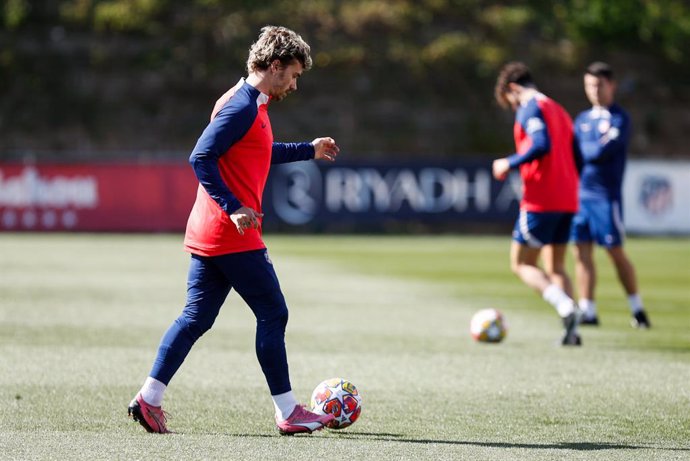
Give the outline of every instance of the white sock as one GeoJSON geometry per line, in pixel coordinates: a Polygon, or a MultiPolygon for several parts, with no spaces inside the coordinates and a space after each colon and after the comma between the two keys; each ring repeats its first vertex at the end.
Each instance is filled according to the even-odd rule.
{"type": "Polygon", "coordinates": [[[140,391],[143,399],[146,403],[155,407],[160,407],[162,404],[163,396],[167,386],[163,383],[149,376],[145,381],[145,382],[140,391]]]}
{"type": "Polygon", "coordinates": [[[282,394],[276,395],[271,396],[273,400],[274,405],[277,418],[282,421],[287,419],[291,415],[298,403],[292,391],[287,392],[282,394]]]}
{"type": "Polygon", "coordinates": [[[631,311],[633,314],[643,310],[643,306],[641,298],[639,294],[628,295],[628,301],[631,311]]]}
{"type": "Polygon", "coordinates": [[[590,299],[580,298],[578,304],[584,315],[585,318],[595,318],[597,315],[596,306],[596,302],[590,299]]]}
{"type": "Polygon", "coordinates": [[[557,311],[561,317],[565,317],[574,311],[575,303],[557,284],[551,284],[542,292],[543,299],[550,303],[557,311]]]}

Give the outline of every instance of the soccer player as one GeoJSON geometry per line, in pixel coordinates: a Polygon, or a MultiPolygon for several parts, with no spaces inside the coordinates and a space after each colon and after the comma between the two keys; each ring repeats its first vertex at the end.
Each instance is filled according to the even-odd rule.
{"type": "Polygon", "coordinates": [[[579,210],[573,221],[571,238],[575,244],[576,280],[579,296],[579,306],[584,312],[582,323],[595,325],[599,324],[595,300],[596,271],[592,247],[595,242],[606,249],[628,298],[629,305],[632,313],[632,326],[640,328],[650,328],[650,323],[639,294],[634,266],[623,249],[624,232],[622,212],[622,196],[621,191],[630,130],[629,116],[615,101],[616,84],[612,69],[607,63],[595,62],[588,66],[584,75],[584,89],[592,108],[579,114],[575,121],[575,137],[582,164],[579,193],[580,201],[579,210]]]}
{"type": "Polygon", "coordinates": [[[534,289],[555,308],[562,319],[564,329],[561,344],[567,346],[581,346],[581,339],[577,329],[580,313],[570,294],[572,290],[571,283],[565,268],[566,247],[569,237],[571,222],[578,205],[577,192],[577,173],[573,149],[573,137],[572,120],[560,105],[540,92],[535,85],[528,67],[522,62],[512,62],[505,65],[500,72],[495,87],[495,98],[502,107],[515,111],[514,137],[517,152],[507,157],[494,160],[492,167],[494,177],[498,180],[505,180],[511,169],[519,169],[523,184],[519,216],[514,228],[510,257],[512,271],[528,286],[534,289]],[[545,268],[539,268],[538,261],[540,254],[545,268]]]}
{"type": "Polygon", "coordinates": [[[184,246],[191,255],[185,308],[163,336],[149,376],[129,406],[129,414],[149,432],[168,433],[166,418],[161,407],[164,391],[198,338],[210,329],[231,289],[235,289],[252,310],[257,320],[255,350],[274,404],[276,424],[281,435],[320,430],[333,419],[332,415],[321,416],[310,412],[298,403],[291,389],[284,336],[288,317],[288,309],[275,272],[262,238],[262,194],[271,164],[313,159],[334,160],[340,149],[329,136],[302,143],[275,143],[267,110],[270,100],[280,101],[297,88],[297,79],[311,67],[310,47],[298,34],[284,27],[266,26],[250,49],[247,64],[248,77],[235,87],[200,137],[190,157],[190,163],[199,181],[196,199],[187,224],[184,246]]]}

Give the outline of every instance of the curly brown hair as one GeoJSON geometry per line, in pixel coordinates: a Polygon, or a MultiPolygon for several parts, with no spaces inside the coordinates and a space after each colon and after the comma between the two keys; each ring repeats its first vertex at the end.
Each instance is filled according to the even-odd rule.
{"type": "Polygon", "coordinates": [[[522,86],[533,86],[534,82],[532,78],[530,70],[526,64],[517,61],[505,64],[498,75],[494,91],[494,95],[499,105],[505,109],[510,109],[510,104],[505,95],[509,92],[509,83],[515,83],[522,86]]]}
{"type": "Polygon", "coordinates": [[[247,71],[250,73],[256,70],[264,70],[268,68],[274,60],[278,59],[282,65],[288,65],[297,59],[302,65],[305,71],[310,69],[312,65],[312,59],[310,55],[310,46],[304,41],[300,35],[289,29],[284,27],[268,25],[262,28],[259,36],[256,42],[251,45],[247,62],[247,71]]]}

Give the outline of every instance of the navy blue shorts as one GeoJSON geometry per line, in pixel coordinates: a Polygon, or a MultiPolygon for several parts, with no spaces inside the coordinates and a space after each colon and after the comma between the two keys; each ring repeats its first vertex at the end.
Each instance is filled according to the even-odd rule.
{"type": "Polygon", "coordinates": [[[589,200],[585,199],[580,201],[580,208],[573,220],[571,232],[571,240],[576,243],[588,243],[595,242],[600,245],[609,248],[622,245],[625,235],[620,201],[596,200],[589,200]]]}
{"type": "Polygon", "coordinates": [[[552,244],[565,244],[569,241],[571,223],[573,219],[574,213],[558,212],[530,212],[521,210],[513,231],[513,240],[523,245],[535,248],[539,248],[545,245],[552,244]]]}

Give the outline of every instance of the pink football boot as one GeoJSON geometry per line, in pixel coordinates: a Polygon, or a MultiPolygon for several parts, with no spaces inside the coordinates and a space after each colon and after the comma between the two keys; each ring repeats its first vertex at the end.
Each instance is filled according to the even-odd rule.
{"type": "Polygon", "coordinates": [[[167,419],[166,414],[161,407],[155,407],[146,403],[141,396],[141,394],[137,394],[128,407],[128,415],[132,417],[134,421],[139,422],[148,432],[165,434],[172,432],[167,429],[166,424],[167,419]]]}
{"type": "Polygon", "coordinates": [[[309,433],[320,430],[329,424],[335,418],[332,414],[320,415],[307,411],[303,405],[297,405],[291,414],[286,420],[280,421],[276,420],[277,427],[281,435],[292,435],[298,433],[309,433]]]}

